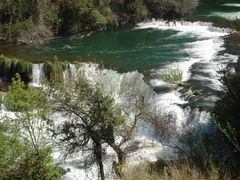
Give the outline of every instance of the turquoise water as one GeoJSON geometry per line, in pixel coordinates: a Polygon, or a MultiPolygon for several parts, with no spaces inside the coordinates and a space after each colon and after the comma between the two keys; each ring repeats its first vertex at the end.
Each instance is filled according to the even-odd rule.
{"type": "Polygon", "coordinates": [[[204,0],[200,3],[199,7],[189,16],[195,17],[199,17],[209,19],[213,18],[214,19],[236,19],[236,18],[240,19],[240,1],[238,0],[204,0]]]}
{"type": "Polygon", "coordinates": [[[187,43],[196,41],[196,38],[186,34],[182,36],[176,36],[178,31],[169,30],[139,29],[130,28],[116,31],[108,31],[95,33],[81,38],[61,38],[51,41],[36,48],[20,48],[21,53],[29,55],[36,58],[47,57],[57,58],[58,57],[69,60],[76,59],[91,60],[98,63],[102,63],[106,66],[121,71],[142,70],[152,68],[163,65],[167,63],[176,61],[189,55],[180,50],[185,48],[187,43]]]}
{"type": "MultiPolygon", "coordinates": [[[[200,39],[189,32],[189,34],[178,35],[178,30],[146,29],[124,28],[126,29],[115,30],[93,33],[83,37],[71,37],[57,38],[37,47],[24,47],[22,46],[0,45],[0,51],[4,54],[39,62],[47,60],[59,59],[73,61],[73,60],[82,61],[91,61],[103,64],[106,67],[115,69],[121,72],[136,70],[141,70],[139,71],[160,67],[163,65],[179,61],[184,58],[185,59],[190,56],[184,50],[188,45],[190,43],[200,39]]],[[[223,5],[227,3],[239,3],[235,0],[218,0],[209,0],[199,6],[192,16],[217,17],[217,13],[231,13],[240,12],[240,6],[232,5],[223,5]]],[[[224,18],[224,15],[218,17],[218,18],[224,18]]]]}

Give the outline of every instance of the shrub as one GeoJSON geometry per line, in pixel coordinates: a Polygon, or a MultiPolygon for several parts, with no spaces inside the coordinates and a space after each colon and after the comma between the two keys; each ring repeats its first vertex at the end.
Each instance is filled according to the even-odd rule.
{"type": "Polygon", "coordinates": [[[221,98],[216,104],[214,111],[214,115],[213,117],[215,121],[217,128],[222,132],[231,148],[225,159],[224,164],[229,172],[235,177],[239,177],[240,173],[239,171],[240,161],[240,122],[239,124],[240,115],[239,111],[240,107],[240,71],[239,67],[236,67],[236,72],[231,74],[229,69],[223,72],[222,80],[225,90],[225,94],[221,98]]]}
{"type": "Polygon", "coordinates": [[[49,147],[44,147],[40,149],[38,153],[37,153],[30,147],[26,141],[22,142],[22,135],[20,131],[14,126],[10,125],[10,121],[5,120],[3,123],[0,123],[0,144],[1,142],[0,151],[0,179],[31,179],[56,180],[60,178],[63,173],[63,169],[58,164],[54,162],[53,158],[51,156],[53,150],[49,147]]]}
{"type": "Polygon", "coordinates": [[[107,18],[101,14],[98,10],[92,10],[91,12],[91,16],[93,19],[95,26],[105,26],[107,23],[107,18]]]}
{"type": "Polygon", "coordinates": [[[17,73],[15,80],[14,78],[12,85],[9,88],[9,90],[7,94],[4,99],[4,102],[5,104],[10,110],[15,111],[22,111],[31,110],[35,108],[40,108],[41,106],[42,101],[44,101],[45,97],[43,92],[39,89],[32,87],[26,88],[23,82],[21,82],[21,79],[17,73]]]}
{"type": "Polygon", "coordinates": [[[58,165],[60,164],[55,163],[51,155],[52,153],[52,149],[48,147],[40,149],[38,153],[29,149],[25,152],[23,157],[21,161],[20,161],[16,170],[10,173],[11,174],[7,176],[7,179],[33,179],[54,180],[59,180],[63,173],[63,169],[58,165]]]}

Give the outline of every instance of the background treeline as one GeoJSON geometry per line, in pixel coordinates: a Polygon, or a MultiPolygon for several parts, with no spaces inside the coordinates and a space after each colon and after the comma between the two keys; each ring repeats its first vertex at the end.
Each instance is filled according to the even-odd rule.
{"type": "Polygon", "coordinates": [[[133,24],[148,18],[165,18],[170,19],[179,17],[192,10],[198,4],[198,0],[100,0],[102,1],[96,0],[0,0],[0,35],[1,39],[12,41],[12,42],[33,43],[43,40],[53,35],[73,34],[77,34],[94,30],[101,30],[110,27],[117,27],[128,24],[133,24]]]}

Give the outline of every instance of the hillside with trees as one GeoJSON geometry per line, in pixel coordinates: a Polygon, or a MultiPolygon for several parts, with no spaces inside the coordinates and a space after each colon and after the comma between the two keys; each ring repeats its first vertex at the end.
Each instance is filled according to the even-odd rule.
{"type": "Polygon", "coordinates": [[[42,0],[44,1],[36,0],[21,0],[17,1],[13,0],[2,0],[0,3],[0,39],[15,43],[19,43],[36,44],[50,38],[50,37],[62,35],[73,35],[110,28],[117,28],[117,27],[136,23],[151,18],[161,18],[170,19],[177,18],[189,12],[197,6],[199,0],[156,0],[105,0],[101,1],[93,0],[42,0]]]}

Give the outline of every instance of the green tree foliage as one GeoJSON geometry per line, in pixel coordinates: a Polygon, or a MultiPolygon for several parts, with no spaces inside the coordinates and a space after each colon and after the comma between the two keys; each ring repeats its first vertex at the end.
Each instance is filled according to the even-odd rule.
{"type": "Polygon", "coordinates": [[[14,171],[16,171],[17,167],[17,160],[21,157],[23,150],[24,152],[24,147],[21,143],[19,139],[19,132],[18,132],[14,129],[10,130],[8,126],[7,122],[5,122],[0,124],[0,144],[1,142],[0,151],[0,179],[3,179],[7,177],[14,171]]]}
{"type": "Polygon", "coordinates": [[[0,21],[3,23],[15,23],[17,20],[22,21],[28,19],[33,12],[32,11],[32,5],[31,0],[1,0],[0,5],[0,21]]]}
{"type": "Polygon", "coordinates": [[[149,11],[145,5],[144,0],[135,0],[131,2],[130,1],[127,5],[126,3],[126,8],[130,15],[132,15],[132,17],[133,21],[137,22],[142,20],[146,18],[147,16],[148,18],[148,12],[149,14],[148,10],[149,11]]]}
{"type": "Polygon", "coordinates": [[[44,94],[41,90],[31,87],[27,88],[23,82],[22,82],[20,77],[19,74],[17,74],[15,80],[14,78],[12,84],[9,88],[9,90],[7,94],[4,99],[4,102],[9,109],[13,111],[19,111],[23,112],[32,111],[36,109],[36,108],[40,108],[43,107],[42,101],[43,102],[45,98],[44,94]]]}
{"type": "MultiPolygon", "coordinates": [[[[56,34],[74,34],[83,33],[87,31],[107,29],[107,27],[111,27],[139,22],[147,18],[175,18],[183,15],[191,11],[198,4],[198,0],[101,0],[103,1],[95,0],[46,0],[42,1],[36,0],[21,0],[17,1],[13,0],[2,0],[0,3],[0,21],[1,23],[0,34],[8,39],[13,40],[26,34],[26,32],[36,31],[35,26],[39,27],[43,26],[47,29],[49,29],[56,34]]],[[[37,32],[44,36],[47,31],[44,32],[43,29],[39,28],[42,32],[37,32]]]]}
{"type": "Polygon", "coordinates": [[[0,5],[0,20],[1,24],[3,24],[2,32],[0,32],[3,37],[5,36],[11,41],[13,40],[15,36],[19,36],[20,34],[19,28],[21,27],[21,30],[25,29],[22,27],[27,25],[27,26],[31,23],[26,23],[29,21],[27,21],[31,16],[31,14],[33,14],[32,8],[33,9],[32,5],[31,0],[17,0],[19,1],[13,0],[1,0],[0,5]]]}
{"type": "MultiPolygon", "coordinates": [[[[1,135],[0,131],[0,140],[4,145],[0,150],[4,153],[1,162],[0,167],[4,166],[7,162],[7,172],[0,173],[2,175],[3,173],[3,179],[59,179],[62,173],[62,168],[57,164],[56,164],[51,156],[52,152],[51,147],[49,147],[47,138],[46,137],[46,131],[47,125],[46,118],[48,109],[45,103],[45,97],[43,92],[40,89],[26,88],[20,77],[17,73],[15,80],[14,78],[13,83],[9,88],[9,92],[3,97],[3,103],[10,109],[17,112],[13,118],[5,120],[8,124],[1,135]],[[12,170],[9,173],[8,170],[12,170]]],[[[0,126],[5,127],[1,124],[0,126]]]]}
{"type": "Polygon", "coordinates": [[[199,1],[197,0],[147,0],[145,1],[147,5],[147,6],[150,11],[152,16],[156,17],[169,18],[175,18],[183,15],[187,13],[197,6],[199,1]]]}
{"type": "Polygon", "coordinates": [[[45,148],[40,148],[38,154],[34,151],[28,149],[25,152],[23,160],[19,162],[19,166],[17,170],[17,174],[13,176],[13,179],[33,179],[54,180],[59,180],[62,174],[63,174],[63,169],[58,165],[60,164],[55,163],[51,155],[53,150],[49,147],[45,148]]]}
{"type": "Polygon", "coordinates": [[[61,8],[57,5],[53,3],[48,3],[44,5],[41,12],[41,20],[39,21],[43,22],[41,23],[48,27],[52,27],[51,28],[53,32],[53,33],[57,34],[62,21],[61,22],[61,18],[59,18],[60,9],[58,8],[61,8]]]}
{"type": "Polygon", "coordinates": [[[46,180],[48,179],[55,180],[59,179],[62,173],[62,168],[57,164],[56,164],[51,156],[52,150],[48,147],[42,147],[37,154],[33,149],[28,147],[28,142],[22,140],[22,135],[20,131],[14,126],[10,125],[10,121],[6,120],[2,123],[0,123],[0,144],[1,142],[0,151],[0,179],[42,179],[46,180]]]}
{"type": "Polygon", "coordinates": [[[240,115],[239,111],[240,107],[240,71],[239,67],[236,67],[236,71],[235,73],[231,73],[230,68],[223,72],[223,74],[222,81],[225,88],[225,93],[222,97],[216,104],[216,106],[214,110],[214,118],[216,125],[221,132],[225,135],[227,141],[230,145],[232,149],[230,151],[225,158],[224,164],[228,167],[227,168],[231,173],[234,177],[239,177],[240,157],[240,122],[239,124],[240,115]]]}
{"type": "MultiPolygon", "coordinates": [[[[124,118],[122,117],[120,109],[115,107],[112,99],[102,93],[100,89],[94,87],[88,83],[84,79],[80,79],[77,83],[70,84],[66,87],[59,86],[55,85],[54,88],[50,88],[51,103],[53,107],[53,111],[61,113],[67,117],[66,121],[59,124],[54,129],[54,134],[60,142],[61,147],[65,147],[67,154],[80,151],[88,151],[92,156],[93,162],[96,162],[99,168],[99,172],[101,179],[105,179],[103,164],[103,155],[104,149],[103,144],[114,141],[114,131],[116,127],[120,125],[124,122],[124,118]]],[[[57,122],[53,122],[54,124],[57,122]]]]}
{"type": "Polygon", "coordinates": [[[225,93],[221,100],[219,100],[215,109],[215,117],[217,120],[217,124],[224,133],[226,135],[227,135],[229,140],[231,141],[235,141],[234,143],[232,142],[232,143],[239,152],[240,150],[240,125],[239,123],[240,115],[239,111],[240,107],[240,85],[239,87],[240,81],[240,72],[237,68],[237,70],[234,74],[228,73],[228,71],[225,72],[223,76],[222,81],[225,86],[225,93]]]}

